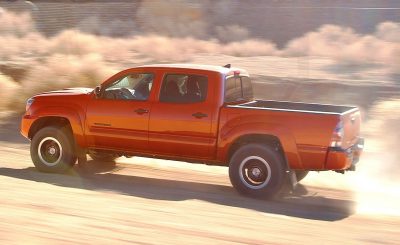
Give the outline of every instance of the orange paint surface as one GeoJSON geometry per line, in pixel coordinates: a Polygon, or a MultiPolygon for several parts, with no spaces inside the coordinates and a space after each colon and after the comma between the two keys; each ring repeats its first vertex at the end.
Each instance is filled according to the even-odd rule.
{"type": "Polygon", "coordinates": [[[229,151],[236,140],[249,135],[270,135],[278,138],[288,164],[293,169],[326,170],[340,170],[349,168],[354,155],[358,157],[361,153],[360,148],[351,154],[341,151],[330,151],[333,130],[340,120],[345,120],[346,135],[344,144],[348,148],[355,144],[359,134],[359,121],[353,130],[349,124],[349,115],[298,112],[294,111],[242,108],[224,104],[224,89],[225,76],[233,70],[227,68],[206,66],[175,65],[169,66],[159,66],[149,66],[127,69],[113,76],[102,83],[102,88],[106,87],[114,81],[131,73],[153,73],[154,78],[149,97],[146,101],[132,100],[124,100],[97,98],[92,90],[84,89],[73,89],[41,94],[34,97],[34,102],[22,117],[21,132],[27,139],[32,137],[30,132],[38,120],[48,117],[62,117],[68,120],[71,126],[76,143],[82,148],[109,150],[131,155],[137,155],[222,165],[229,165],[229,151]],[[178,74],[199,75],[208,77],[207,96],[203,102],[187,103],[160,102],[159,97],[163,78],[168,74],[178,74]],[[194,116],[197,112],[206,116],[199,118],[194,116]]]}

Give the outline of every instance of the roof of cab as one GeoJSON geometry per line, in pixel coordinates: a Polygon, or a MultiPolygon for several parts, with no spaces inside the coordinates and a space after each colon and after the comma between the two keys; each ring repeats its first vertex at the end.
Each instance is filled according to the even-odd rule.
{"type": "Polygon", "coordinates": [[[235,71],[240,71],[240,73],[247,74],[245,70],[233,67],[229,68],[227,68],[223,66],[207,65],[193,64],[155,64],[151,65],[147,65],[139,66],[140,67],[164,68],[180,68],[184,69],[203,70],[212,71],[217,72],[223,74],[227,74],[232,73],[235,71]]]}

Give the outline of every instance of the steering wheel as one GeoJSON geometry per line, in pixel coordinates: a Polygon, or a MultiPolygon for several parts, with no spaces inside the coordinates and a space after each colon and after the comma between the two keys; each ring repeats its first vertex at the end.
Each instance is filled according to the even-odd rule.
{"type": "Polygon", "coordinates": [[[125,99],[135,99],[135,97],[129,90],[129,89],[122,87],[124,88],[120,88],[120,92],[121,96],[125,99]]]}

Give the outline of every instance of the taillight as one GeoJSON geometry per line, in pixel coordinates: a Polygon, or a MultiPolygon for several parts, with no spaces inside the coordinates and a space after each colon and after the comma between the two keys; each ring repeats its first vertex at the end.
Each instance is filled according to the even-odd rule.
{"type": "Polygon", "coordinates": [[[330,145],[332,147],[341,147],[343,138],[344,138],[344,127],[343,122],[341,119],[338,124],[336,126],[334,130],[332,135],[332,139],[330,145]]]}

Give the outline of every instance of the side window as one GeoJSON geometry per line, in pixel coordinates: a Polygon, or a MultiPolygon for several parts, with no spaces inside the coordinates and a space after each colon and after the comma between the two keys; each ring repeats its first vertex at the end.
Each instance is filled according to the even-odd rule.
{"type": "Polygon", "coordinates": [[[253,89],[251,81],[249,77],[247,77],[243,76],[242,78],[241,76],[242,88],[243,94],[243,98],[250,100],[252,100],[254,96],[253,93],[253,89]]]}
{"type": "Polygon", "coordinates": [[[205,100],[207,96],[207,92],[208,80],[206,76],[196,75],[174,74],[170,74],[165,76],[164,81],[163,79],[160,95],[160,102],[187,103],[194,103],[206,101],[205,100]]]}
{"type": "Polygon", "coordinates": [[[234,102],[242,100],[252,100],[253,98],[253,91],[251,81],[249,77],[243,76],[231,76],[226,79],[225,88],[225,102],[234,102]]]}
{"type": "Polygon", "coordinates": [[[154,75],[149,73],[133,73],[116,80],[105,89],[103,94],[103,98],[107,99],[122,100],[137,100],[144,101],[148,99],[154,79],[154,75]]]}
{"type": "Polygon", "coordinates": [[[236,77],[234,76],[227,79],[226,78],[225,91],[225,102],[234,102],[240,98],[242,98],[242,94],[240,77],[236,77]]]}

